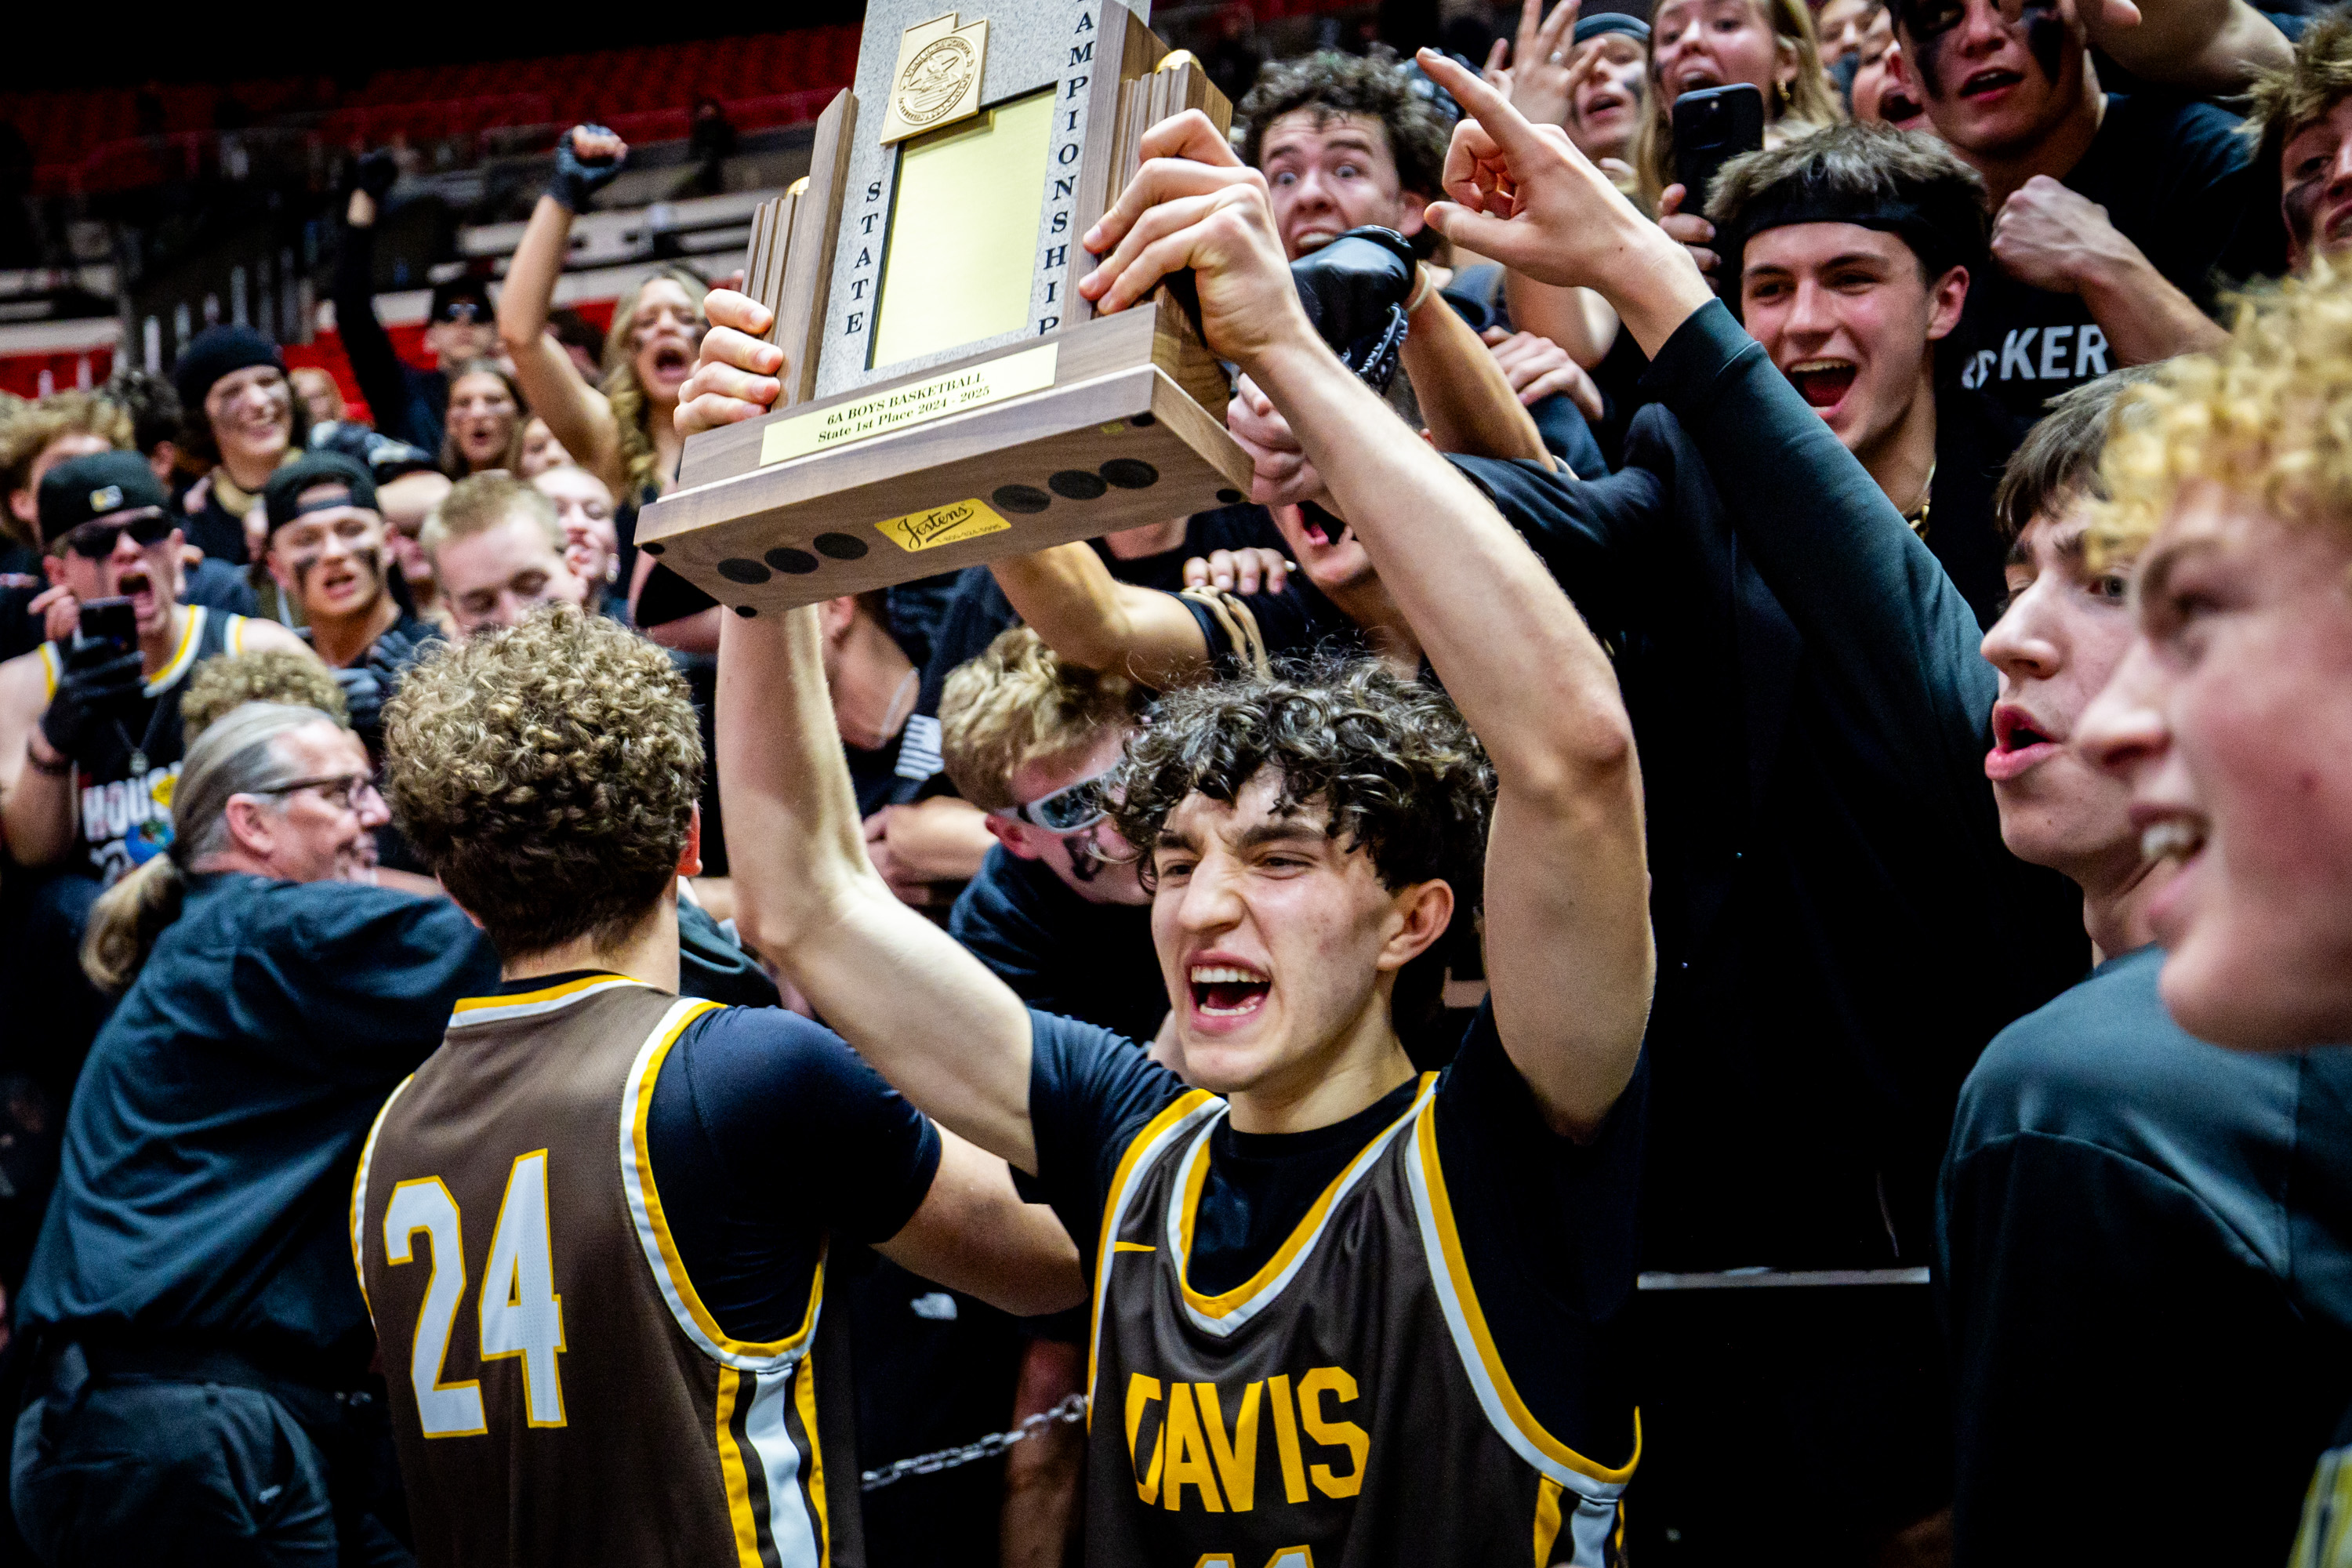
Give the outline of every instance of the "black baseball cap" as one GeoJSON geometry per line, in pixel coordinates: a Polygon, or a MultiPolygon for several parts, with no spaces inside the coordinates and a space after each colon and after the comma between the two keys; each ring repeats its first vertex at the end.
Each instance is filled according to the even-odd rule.
{"type": "Polygon", "coordinates": [[[375,484],[362,465],[337,452],[314,449],[278,468],[262,488],[261,496],[268,534],[307,512],[350,506],[371,510],[379,510],[375,484]],[[309,496],[309,492],[331,489],[334,493],[309,496]]]}
{"type": "Polygon", "coordinates": [[[76,458],[57,465],[44,476],[37,490],[37,515],[44,544],[52,544],[77,527],[89,522],[166,510],[168,498],[145,459],[132,451],[110,451],[76,458]]]}

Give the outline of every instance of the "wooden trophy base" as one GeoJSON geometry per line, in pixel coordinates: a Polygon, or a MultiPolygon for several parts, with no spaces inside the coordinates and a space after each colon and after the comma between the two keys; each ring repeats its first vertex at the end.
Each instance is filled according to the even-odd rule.
{"type": "Polygon", "coordinates": [[[1223,408],[1223,377],[1165,297],[1042,339],[706,434],[688,443],[678,486],[640,515],[636,544],[740,614],[776,611],[1241,501],[1250,489],[1252,464],[1208,408],[1223,408]]]}

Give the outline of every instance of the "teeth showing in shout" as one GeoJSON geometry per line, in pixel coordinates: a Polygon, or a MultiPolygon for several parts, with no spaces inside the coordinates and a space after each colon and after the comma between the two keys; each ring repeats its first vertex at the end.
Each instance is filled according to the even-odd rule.
{"type": "Polygon", "coordinates": [[[1839,359],[1817,359],[1801,362],[1791,365],[1790,374],[1820,373],[1850,370],[1853,368],[1853,363],[1839,359]]]}
{"type": "Polygon", "coordinates": [[[1196,985],[1217,984],[1265,984],[1269,983],[1265,975],[1235,967],[1202,965],[1193,967],[1190,973],[1191,982],[1196,985]]]}
{"type": "Polygon", "coordinates": [[[2157,822],[2143,829],[2140,842],[2143,858],[2150,861],[2169,858],[2186,858],[2201,848],[2204,836],[2201,828],[2187,821],[2175,818],[2157,822]]]}

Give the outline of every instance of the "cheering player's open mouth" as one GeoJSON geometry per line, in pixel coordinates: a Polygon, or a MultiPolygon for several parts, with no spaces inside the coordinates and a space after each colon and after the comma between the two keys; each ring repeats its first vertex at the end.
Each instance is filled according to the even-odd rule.
{"type": "Polygon", "coordinates": [[[1194,1011],[1207,1018],[1241,1018],[1253,1015],[1262,1007],[1272,985],[1268,977],[1252,969],[1232,964],[1194,963],[1188,973],[1194,1011]]]}

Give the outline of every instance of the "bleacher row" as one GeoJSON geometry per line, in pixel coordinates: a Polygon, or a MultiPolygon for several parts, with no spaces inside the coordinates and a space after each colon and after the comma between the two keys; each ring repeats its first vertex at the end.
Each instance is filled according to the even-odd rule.
{"type": "MultiPolygon", "coordinates": [[[[856,26],[835,26],[440,67],[386,68],[352,90],[326,75],[73,91],[0,94],[0,120],[13,123],[32,147],[36,195],[78,195],[125,190],[201,172],[213,152],[226,106],[255,127],[313,133],[327,147],[469,142],[481,152],[495,133],[509,151],[530,144],[529,133],[594,119],[636,142],[684,138],[695,101],[718,99],[739,132],[807,122],[855,76],[859,34],[856,26]],[[142,135],[138,106],[142,89],[161,105],[162,123],[142,135]]],[[[1259,22],[1360,8],[1363,0],[1249,0],[1247,8],[1259,22]]]]}
{"type": "Polygon", "coordinates": [[[225,105],[233,101],[257,127],[308,131],[330,147],[470,141],[489,134],[598,120],[636,142],[683,138],[693,103],[704,96],[719,100],[740,132],[804,122],[854,76],[858,31],[834,27],[437,68],[394,68],[374,73],[363,88],[347,91],[324,76],[148,88],[163,109],[163,135],[140,136],[134,89],[30,93],[0,97],[0,118],[13,121],[32,146],[37,195],[83,195],[125,189],[199,169],[225,105]]]}

